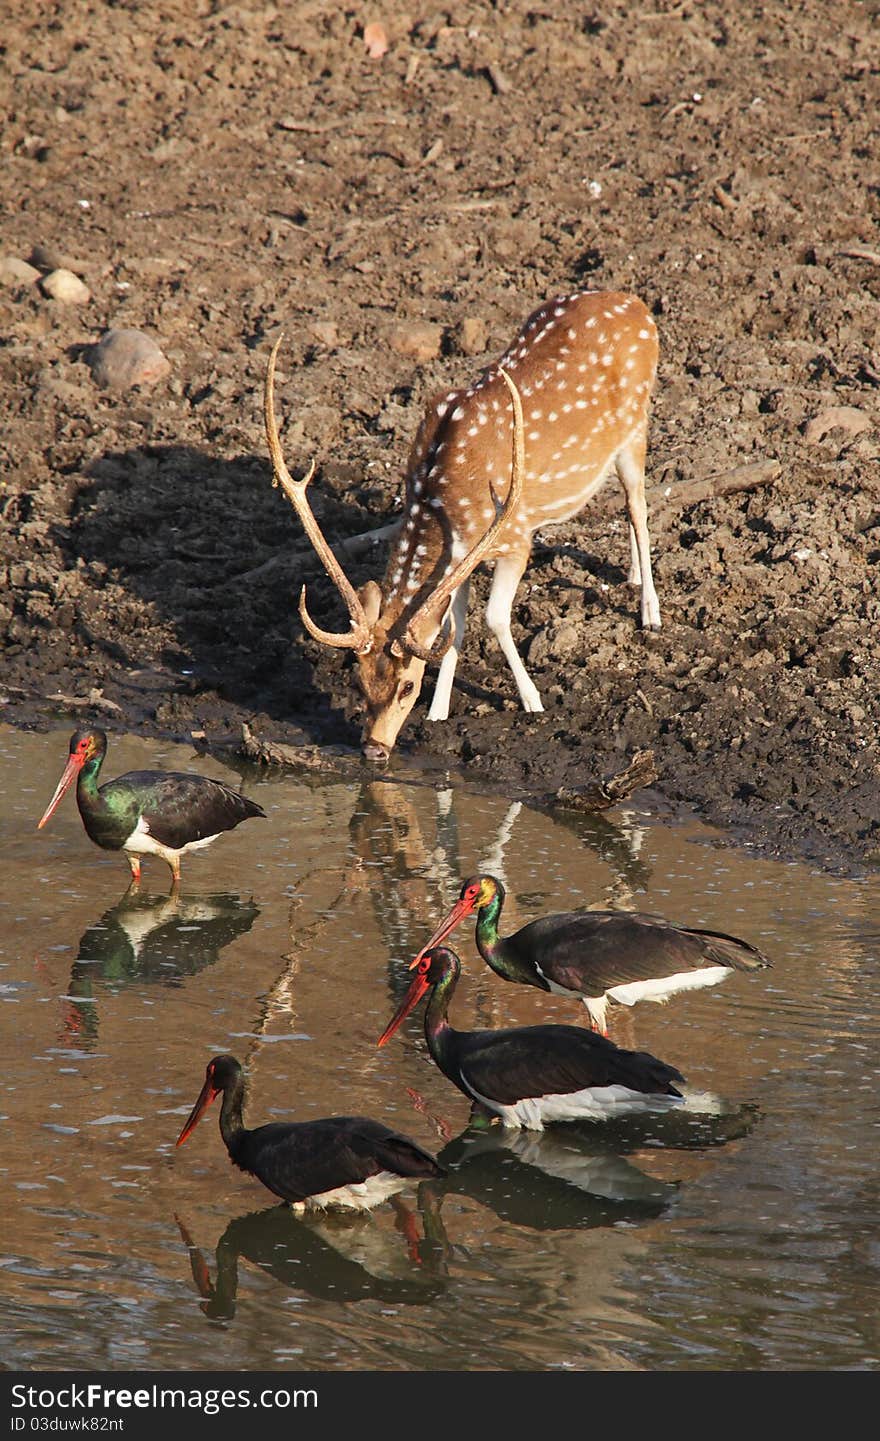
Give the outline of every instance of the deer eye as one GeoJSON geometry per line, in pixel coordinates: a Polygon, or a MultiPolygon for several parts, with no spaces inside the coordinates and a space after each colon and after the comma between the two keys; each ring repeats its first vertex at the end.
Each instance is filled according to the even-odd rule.
{"type": "Polygon", "coordinates": [[[410,681],[405,681],[401,686],[397,697],[402,700],[408,697],[414,691],[414,682],[410,681]]]}

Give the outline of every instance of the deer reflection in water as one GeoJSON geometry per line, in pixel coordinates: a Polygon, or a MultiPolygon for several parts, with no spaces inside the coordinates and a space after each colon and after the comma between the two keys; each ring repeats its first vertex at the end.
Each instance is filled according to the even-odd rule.
{"type": "MultiPolygon", "coordinates": [[[[465,853],[457,811],[459,793],[451,788],[437,789],[432,829],[429,808],[417,801],[426,791],[382,779],[363,783],[349,826],[349,833],[375,919],[389,957],[391,992],[396,1000],[409,984],[409,959],[421,949],[430,917],[447,910],[452,899],[457,897],[463,876],[476,869],[493,873],[510,886],[514,910],[518,904],[527,912],[544,904],[545,892],[514,892],[507,875],[507,850],[519,855],[528,848],[529,809],[521,800],[509,802],[485,840],[479,857],[465,853]]],[[[587,852],[592,852],[611,870],[611,881],[597,905],[612,903],[619,910],[635,908],[637,894],[647,888],[651,870],[641,854],[642,832],[629,812],[624,812],[618,825],[604,814],[554,808],[550,816],[587,852]]],[[[474,968],[465,961],[472,983],[476,1023],[485,1028],[506,1024],[505,1001],[481,962],[474,968]]],[[[622,1044],[633,1045],[631,1020],[628,1016],[617,1024],[626,1034],[622,1044]]],[[[487,798],[487,812],[494,806],[487,798]]]]}

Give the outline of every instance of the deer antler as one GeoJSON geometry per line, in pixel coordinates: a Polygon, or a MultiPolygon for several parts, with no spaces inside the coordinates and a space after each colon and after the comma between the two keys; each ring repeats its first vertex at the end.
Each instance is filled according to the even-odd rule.
{"type": "Polygon", "coordinates": [[[317,641],[336,648],[352,648],[362,655],[371,649],[372,639],[371,630],[363,607],[357,594],[323,536],[306,497],[306,490],[316,470],[313,460],[302,481],[295,481],[288,470],[284,459],[274,411],[274,381],[276,357],[283,338],[283,332],[274,344],[268,363],[264,401],[265,430],[273,468],[273,485],[280,485],[298,514],[305,531],[326,571],[337,587],[349,610],[352,628],[351,633],[337,634],[323,630],[312,621],[306,606],[306,586],[302,587],[299,602],[299,612],[306,630],[317,641]]]}
{"type": "Polygon", "coordinates": [[[500,373],[510,393],[513,411],[513,448],[511,481],[507,497],[503,505],[494,489],[490,486],[496,511],[495,520],[479,541],[453,568],[411,618],[402,641],[397,643],[415,656],[426,661],[440,661],[449,649],[453,638],[451,623],[445,623],[443,637],[431,647],[422,646],[414,637],[418,625],[431,612],[446,604],[461,584],[475,569],[492,547],[499,533],[518,504],[522,493],[524,473],[524,431],[521,401],[517,387],[505,370],[500,369],[500,373]]]}

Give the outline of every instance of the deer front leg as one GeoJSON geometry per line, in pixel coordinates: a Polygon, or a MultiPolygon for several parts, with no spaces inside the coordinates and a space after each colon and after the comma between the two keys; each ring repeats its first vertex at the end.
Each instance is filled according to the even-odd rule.
{"type": "Polygon", "coordinates": [[[657,630],[661,628],[659,601],[653,583],[647,522],[644,467],[645,453],[645,437],[630,440],[618,453],[615,459],[616,468],[625,492],[631,532],[631,562],[629,579],[633,583],[641,582],[641,623],[644,628],[657,630]]]}
{"type": "Polygon", "coordinates": [[[448,716],[454,675],[464,636],[470,581],[466,578],[455,592],[451,605],[453,636],[452,644],[443,659],[440,666],[428,718],[432,721],[445,720],[448,716]]]}
{"type": "Polygon", "coordinates": [[[490,629],[496,636],[513,674],[524,710],[533,713],[544,712],[539,693],[527,672],[513,640],[510,621],[512,602],[528,561],[528,553],[512,552],[496,558],[494,575],[486,611],[486,621],[490,629]]]}

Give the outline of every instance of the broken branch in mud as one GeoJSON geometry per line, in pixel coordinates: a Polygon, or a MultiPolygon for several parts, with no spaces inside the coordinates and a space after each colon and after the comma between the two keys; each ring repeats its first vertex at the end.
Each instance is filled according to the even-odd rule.
{"type": "Polygon", "coordinates": [[[341,746],[325,746],[315,745],[295,746],[261,739],[255,736],[246,722],[241,724],[241,740],[236,752],[248,761],[263,765],[276,765],[327,773],[336,772],[347,762],[356,762],[360,767],[360,753],[353,748],[341,746]]]}
{"type": "Polygon", "coordinates": [[[47,694],[46,699],[63,705],[74,710],[91,708],[105,711],[112,714],[123,714],[123,708],[115,702],[104,696],[101,688],[93,688],[87,696],[72,696],[61,693],[47,694]]]}
{"type": "Polygon", "coordinates": [[[854,245],[837,251],[838,255],[848,258],[860,259],[865,261],[874,265],[880,266],[880,252],[861,245],[854,245]]]}
{"type": "Polygon", "coordinates": [[[609,809],[624,800],[636,790],[652,784],[658,779],[653,750],[637,751],[628,766],[623,770],[603,780],[583,786],[571,787],[561,787],[543,798],[545,804],[555,804],[589,813],[609,809]]]}
{"type": "Polygon", "coordinates": [[[708,499],[715,499],[731,493],[753,489],[773,482],[781,472],[781,464],[773,459],[735,467],[707,478],[688,482],[672,487],[661,503],[653,506],[653,523],[658,524],[683,510],[708,499]]]}

